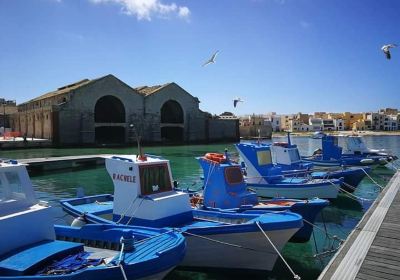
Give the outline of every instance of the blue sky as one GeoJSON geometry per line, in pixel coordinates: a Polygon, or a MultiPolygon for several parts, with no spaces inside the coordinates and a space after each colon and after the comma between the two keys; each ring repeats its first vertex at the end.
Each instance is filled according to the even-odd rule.
{"type": "Polygon", "coordinates": [[[111,73],[133,87],[160,84],[174,81],[200,100],[200,108],[216,115],[228,110],[236,114],[276,112],[283,113],[326,111],[375,111],[382,107],[400,107],[400,46],[392,50],[392,60],[387,60],[380,49],[383,44],[392,43],[400,44],[400,1],[392,0],[186,0],[0,0],[0,96],[16,100],[21,103],[64,85],[86,78],[92,79],[111,73]],[[216,63],[205,67],[200,67],[215,50],[220,50],[216,63]],[[239,96],[246,101],[233,108],[232,100],[239,96]]]}

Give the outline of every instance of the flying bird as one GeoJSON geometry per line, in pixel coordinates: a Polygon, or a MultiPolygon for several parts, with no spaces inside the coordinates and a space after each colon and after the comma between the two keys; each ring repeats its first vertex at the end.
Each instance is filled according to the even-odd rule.
{"type": "Polygon", "coordinates": [[[238,102],[244,102],[244,100],[243,100],[239,97],[238,97],[234,99],[233,102],[234,107],[236,108],[238,102]]]}
{"type": "Polygon", "coordinates": [[[381,50],[383,51],[386,56],[387,59],[391,59],[390,48],[393,48],[398,46],[395,44],[389,44],[387,45],[382,46],[381,50]]]}
{"type": "Polygon", "coordinates": [[[215,63],[215,61],[216,57],[219,52],[220,51],[217,51],[211,56],[212,57],[208,60],[202,65],[203,67],[209,64],[214,63],[215,63]]]}

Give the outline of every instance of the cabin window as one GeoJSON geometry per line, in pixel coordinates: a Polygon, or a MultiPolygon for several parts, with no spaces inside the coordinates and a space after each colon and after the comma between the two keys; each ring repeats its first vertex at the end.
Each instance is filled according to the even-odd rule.
{"type": "Polygon", "coordinates": [[[161,164],[157,165],[147,165],[139,166],[140,177],[141,191],[141,195],[148,195],[172,190],[172,187],[167,164],[161,164]]]}
{"type": "Polygon", "coordinates": [[[270,150],[267,150],[263,151],[258,151],[257,153],[258,165],[262,166],[263,165],[267,165],[272,163],[271,151],[270,150]]]}
{"type": "Polygon", "coordinates": [[[288,151],[291,161],[294,162],[300,161],[300,157],[299,153],[297,149],[289,149],[288,151]]]}
{"type": "Polygon", "coordinates": [[[243,177],[241,169],[238,167],[229,167],[225,168],[225,179],[227,183],[231,185],[240,184],[243,182],[243,177]]]}
{"type": "Polygon", "coordinates": [[[8,199],[26,199],[26,196],[18,175],[18,173],[12,172],[4,172],[5,176],[8,182],[9,187],[8,188],[8,192],[6,192],[3,185],[0,187],[4,190],[2,190],[2,196],[3,196],[8,199]]]}

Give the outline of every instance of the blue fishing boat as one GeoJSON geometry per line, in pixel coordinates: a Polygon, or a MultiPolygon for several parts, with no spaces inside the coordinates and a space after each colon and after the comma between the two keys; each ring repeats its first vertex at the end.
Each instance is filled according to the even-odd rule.
{"type": "Polygon", "coordinates": [[[255,192],[249,191],[242,175],[241,165],[230,161],[227,155],[222,158],[225,160],[219,160],[215,161],[211,159],[210,154],[206,154],[205,156],[197,158],[204,172],[204,187],[201,194],[194,194],[191,200],[194,206],[200,209],[215,211],[242,213],[264,213],[265,210],[272,211],[290,211],[300,214],[306,222],[302,228],[292,237],[290,241],[295,242],[307,242],[311,236],[315,219],[319,212],[330,203],[326,200],[315,198],[307,200],[278,198],[265,200],[259,200],[255,192]]]}
{"type": "Polygon", "coordinates": [[[273,164],[271,150],[269,145],[257,143],[240,143],[235,145],[246,168],[246,181],[249,187],[255,190],[259,196],[268,197],[280,197],[300,199],[308,199],[316,197],[327,199],[333,199],[337,197],[340,186],[343,179],[320,179],[297,176],[295,175],[288,177],[281,166],[277,166],[273,164]]]}
{"type": "Polygon", "coordinates": [[[53,225],[52,209],[46,202],[37,201],[25,166],[15,161],[1,161],[0,166],[0,276],[0,280],[23,279],[31,280],[60,279],[83,279],[87,280],[112,279],[161,279],[183,259],[185,253],[186,245],[184,237],[178,232],[165,229],[156,229],[140,227],[125,227],[105,225],[86,225],[80,228],[76,228],[68,226],[53,225]]]}
{"type": "Polygon", "coordinates": [[[362,136],[358,135],[348,135],[343,137],[346,144],[348,154],[359,154],[368,155],[385,156],[391,161],[399,158],[390,151],[386,149],[374,149],[367,147],[367,146],[364,141],[362,136]]]}
{"type": "Polygon", "coordinates": [[[310,156],[302,157],[302,160],[306,162],[312,163],[316,166],[322,166],[326,167],[337,166],[348,166],[385,165],[396,158],[387,154],[369,153],[354,152],[352,153],[343,153],[343,148],[338,145],[338,136],[329,135],[325,135],[321,138],[322,144],[322,149],[317,149],[314,154],[310,156]]]}
{"type": "Polygon", "coordinates": [[[113,225],[123,225],[127,228],[133,225],[174,228],[182,232],[187,238],[187,252],[181,265],[191,267],[230,268],[268,270],[272,269],[278,256],[277,252],[265,238],[264,233],[268,236],[279,252],[287,242],[303,225],[301,216],[291,212],[238,213],[192,209],[188,193],[180,192],[173,189],[172,176],[168,160],[159,157],[139,155],[126,155],[122,156],[113,156],[106,159],[106,168],[114,183],[114,195],[99,195],[63,200],[61,203],[65,211],[90,223],[97,223],[113,225]]]}
{"type": "Polygon", "coordinates": [[[369,166],[357,167],[344,167],[346,166],[333,167],[323,170],[315,170],[313,163],[305,162],[301,159],[297,145],[291,143],[290,136],[288,132],[288,142],[276,142],[271,145],[271,150],[274,163],[282,168],[285,176],[309,176],[316,179],[328,179],[337,178],[335,179],[343,178],[343,182],[341,188],[349,192],[354,192],[354,191],[358,185],[371,169],[369,166]]]}

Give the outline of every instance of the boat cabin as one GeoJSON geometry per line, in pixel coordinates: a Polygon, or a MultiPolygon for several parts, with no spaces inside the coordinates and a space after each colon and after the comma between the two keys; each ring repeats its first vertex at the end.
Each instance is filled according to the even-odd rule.
{"type": "Polygon", "coordinates": [[[271,145],[271,148],[273,157],[273,161],[277,164],[287,165],[298,164],[302,161],[298,150],[297,145],[292,145],[286,142],[276,142],[271,145]]]}
{"type": "MultiPolygon", "coordinates": [[[[55,240],[55,235],[52,221],[51,208],[44,203],[39,203],[35,196],[32,184],[25,166],[13,160],[0,161],[0,234],[1,238],[0,247],[0,260],[2,255],[7,254],[19,248],[45,240],[55,240]]],[[[0,270],[2,269],[0,262],[0,270]]]]}
{"type": "Polygon", "coordinates": [[[341,159],[342,155],[342,149],[343,148],[338,145],[338,136],[326,135],[321,138],[322,140],[322,159],[325,160],[330,160],[334,159],[337,160],[341,159]]]}
{"type": "Polygon", "coordinates": [[[282,177],[282,168],[273,164],[271,150],[270,145],[259,143],[240,143],[235,145],[241,158],[246,166],[247,178],[247,183],[262,184],[268,183],[268,180],[273,180],[278,177],[282,177]]]}
{"type": "Polygon", "coordinates": [[[123,156],[113,156],[106,159],[106,168],[113,182],[114,190],[113,221],[125,224],[131,224],[156,227],[171,226],[176,226],[185,222],[193,218],[188,194],[174,190],[171,171],[169,161],[163,158],[150,156],[144,157],[133,155],[125,155],[123,156]]]}
{"type": "Polygon", "coordinates": [[[200,164],[203,170],[204,176],[204,185],[203,196],[204,200],[203,204],[207,207],[227,209],[228,208],[239,208],[245,205],[254,205],[258,203],[256,194],[247,190],[247,186],[244,181],[241,166],[226,160],[225,162],[214,161],[204,156],[198,158],[200,164]]]}

